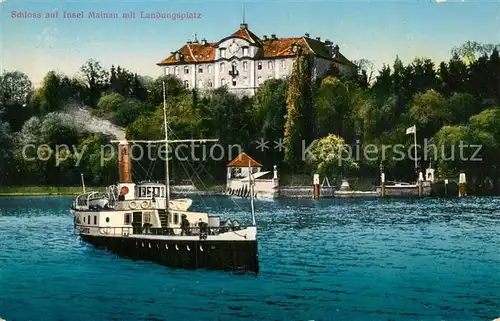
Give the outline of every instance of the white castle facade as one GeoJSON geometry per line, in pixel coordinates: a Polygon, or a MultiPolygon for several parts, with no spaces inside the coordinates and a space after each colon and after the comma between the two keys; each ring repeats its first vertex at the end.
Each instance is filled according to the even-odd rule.
{"type": "Polygon", "coordinates": [[[215,43],[209,43],[205,39],[190,41],[157,64],[162,68],[165,75],[174,75],[180,79],[186,88],[196,88],[202,90],[209,90],[227,85],[228,90],[240,96],[253,96],[257,89],[265,80],[285,78],[290,75],[294,61],[299,51],[315,55],[315,66],[313,72],[313,77],[321,77],[332,65],[336,66],[341,73],[353,75],[357,72],[356,66],[341,54],[338,46],[327,40],[323,41],[318,37],[314,39],[307,34],[303,37],[283,38],[277,38],[274,34],[269,37],[265,36],[260,38],[250,31],[247,24],[243,23],[237,31],[215,43]]]}

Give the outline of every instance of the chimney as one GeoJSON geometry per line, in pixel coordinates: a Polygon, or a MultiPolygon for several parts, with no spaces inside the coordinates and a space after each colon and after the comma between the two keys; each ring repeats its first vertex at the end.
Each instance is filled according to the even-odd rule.
{"type": "Polygon", "coordinates": [[[268,40],[268,36],[267,35],[263,35],[263,39],[266,40],[268,40]]]}
{"type": "Polygon", "coordinates": [[[321,37],[316,37],[316,40],[321,41],[321,37]]]}
{"type": "Polygon", "coordinates": [[[277,39],[276,35],[275,34],[271,34],[271,38],[273,39],[277,39]]]}
{"type": "Polygon", "coordinates": [[[119,175],[120,183],[132,183],[132,175],[130,155],[130,151],[129,146],[127,142],[120,142],[119,147],[119,175]]]}
{"type": "Polygon", "coordinates": [[[204,38],[202,38],[201,43],[203,45],[207,45],[207,40],[204,38]]]}
{"type": "Polygon", "coordinates": [[[305,37],[308,37],[309,39],[310,35],[309,33],[305,33],[305,37]]]}

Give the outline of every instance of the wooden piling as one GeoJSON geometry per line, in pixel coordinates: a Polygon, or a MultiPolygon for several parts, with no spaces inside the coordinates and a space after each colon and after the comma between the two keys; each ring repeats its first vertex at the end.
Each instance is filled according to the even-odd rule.
{"type": "Polygon", "coordinates": [[[466,177],[465,173],[460,173],[459,176],[459,197],[465,197],[466,195],[466,177]]]}
{"type": "Polygon", "coordinates": [[[448,183],[449,183],[448,179],[446,179],[444,180],[445,188],[445,197],[448,197],[448,183]]]}
{"type": "Polygon", "coordinates": [[[313,196],[314,200],[318,200],[320,195],[320,189],[319,174],[314,174],[313,181],[313,196]]]}
{"type": "Polygon", "coordinates": [[[381,173],[381,197],[385,197],[385,173],[381,173]]]}
{"type": "Polygon", "coordinates": [[[423,177],[423,173],[421,172],[419,172],[418,183],[418,193],[419,197],[422,197],[423,195],[423,182],[424,178],[423,177]]]}

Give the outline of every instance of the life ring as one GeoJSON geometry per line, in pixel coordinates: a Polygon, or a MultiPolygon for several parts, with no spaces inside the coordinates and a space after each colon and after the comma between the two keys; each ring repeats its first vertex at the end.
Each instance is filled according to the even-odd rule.
{"type": "Polygon", "coordinates": [[[144,201],[141,203],[141,207],[144,209],[148,208],[150,204],[149,203],[148,201],[144,201]]]}
{"type": "Polygon", "coordinates": [[[137,203],[134,201],[133,201],[129,203],[129,208],[131,209],[135,209],[137,207],[137,203]]]}

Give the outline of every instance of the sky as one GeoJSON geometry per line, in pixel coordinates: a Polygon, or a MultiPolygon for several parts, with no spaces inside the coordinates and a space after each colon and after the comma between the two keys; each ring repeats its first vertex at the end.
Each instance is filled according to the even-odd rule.
{"type": "Polygon", "coordinates": [[[196,35],[198,39],[205,38],[209,41],[217,41],[237,30],[243,19],[243,11],[250,30],[259,36],[275,34],[279,37],[303,36],[307,32],[311,36],[330,40],[340,46],[340,50],[349,60],[367,59],[373,61],[378,69],[385,63],[392,64],[397,54],[405,64],[416,57],[429,57],[437,63],[449,59],[451,48],[470,40],[486,43],[500,43],[500,0],[438,0],[366,1],[347,0],[327,1],[189,1],[65,0],[0,0],[1,70],[19,70],[27,74],[37,86],[48,71],[55,70],[71,76],[76,76],[81,65],[90,58],[94,58],[107,68],[117,64],[139,74],[155,77],[161,76],[161,69],[156,64],[196,35]],[[172,13],[192,13],[190,18],[182,20],[140,18],[141,11],[145,13],[153,12],[172,13]],[[118,13],[119,19],[87,19],[88,12],[118,13]],[[84,18],[63,18],[64,13],[83,13],[84,18]],[[21,13],[35,15],[40,14],[40,18],[27,18],[15,17],[21,13]],[[135,12],[135,19],[124,19],[122,15],[127,12],[135,12]],[[49,12],[58,13],[57,18],[44,17],[49,12]]]}

